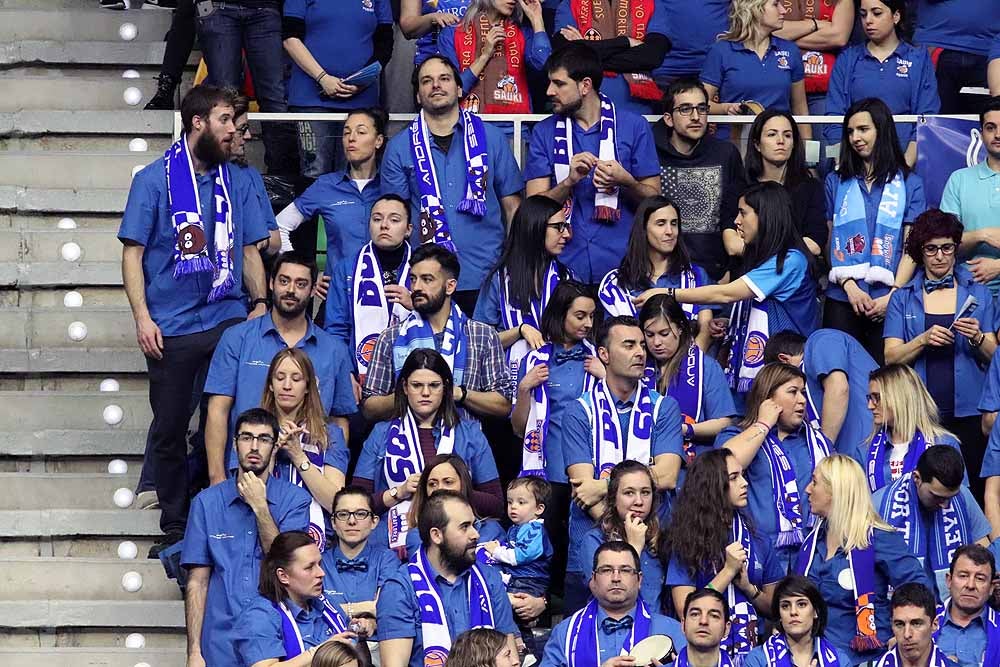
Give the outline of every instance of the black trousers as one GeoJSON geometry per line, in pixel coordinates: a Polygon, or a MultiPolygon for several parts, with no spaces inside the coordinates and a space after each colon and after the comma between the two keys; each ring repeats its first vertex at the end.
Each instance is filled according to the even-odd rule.
{"type": "Polygon", "coordinates": [[[163,61],[161,67],[161,75],[166,75],[180,82],[185,67],[194,45],[196,32],[194,0],[178,0],[177,5],[172,14],[171,25],[165,39],[166,43],[163,61]]]}
{"type": "Polygon", "coordinates": [[[946,49],[941,52],[935,70],[942,114],[979,113],[981,107],[988,98],[984,96],[972,95],[961,95],[960,90],[964,87],[986,87],[987,58],[981,55],[946,49]]]}
{"type": "Polygon", "coordinates": [[[826,298],[823,316],[823,327],[842,331],[850,335],[857,340],[880,366],[884,365],[883,329],[884,322],[875,322],[866,317],[860,316],[855,313],[849,302],[826,298]]]}
{"type": "Polygon", "coordinates": [[[147,358],[149,385],[149,400],[153,415],[149,435],[155,484],[161,511],[160,526],[165,534],[174,535],[184,532],[189,506],[189,473],[187,463],[187,427],[192,414],[191,398],[200,372],[209,364],[222,333],[229,327],[244,320],[232,318],[207,331],[188,335],[163,337],[163,358],[159,360],[147,358]]]}
{"type": "Polygon", "coordinates": [[[953,433],[960,441],[962,454],[964,459],[969,480],[969,488],[980,507],[984,507],[984,500],[985,480],[979,475],[989,439],[982,432],[980,414],[968,417],[954,417],[943,419],[943,426],[953,433]]]}

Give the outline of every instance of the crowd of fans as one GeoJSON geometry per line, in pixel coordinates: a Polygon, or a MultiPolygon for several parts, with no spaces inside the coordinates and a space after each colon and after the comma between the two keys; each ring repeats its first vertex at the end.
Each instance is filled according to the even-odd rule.
{"type": "MultiPolygon", "coordinates": [[[[379,102],[379,69],[391,56],[393,8],[382,0],[331,2],[197,2],[197,28],[210,76],[180,103],[183,133],[163,156],[135,175],[121,227],[124,282],[148,368],[152,411],[142,483],[155,494],[164,537],[152,549],[185,590],[189,665],[450,667],[648,667],[992,666],[1000,664],[997,563],[1000,546],[1000,363],[993,364],[1000,320],[994,301],[1000,273],[1000,97],[960,95],[997,74],[1000,16],[985,0],[894,1],[672,0],[402,0],[397,21],[405,36],[418,39],[413,85],[418,115],[392,137],[379,102]],[[950,174],[939,208],[928,207],[913,128],[895,124],[893,114],[977,112],[986,160],[950,174]],[[279,124],[263,124],[268,172],[305,174],[310,185],[276,209],[261,174],[245,162],[248,100],[233,89],[242,80],[242,50],[261,110],[346,110],[345,122],[313,122],[308,146],[279,124]],[[514,160],[509,129],[477,114],[552,112],[532,127],[522,167],[514,160]],[[299,232],[319,215],[326,232],[325,269],[317,268],[315,241],[299,232]],[[756,115],[743,133],[709,125],[708,113],[756,115]],[[844,117],[822,131],[795,122],[810,111],[844,117]],[[806,143],[815,135],[835,158],[807,165],[806,143]],[[281,41],[292,62],[290,79],[281,73],[281,41]],[[200,425],[189,443],[188,420],[200,405],[200,425]]],[[[165,67],[166,97],[177,84],[165,67]]]]}

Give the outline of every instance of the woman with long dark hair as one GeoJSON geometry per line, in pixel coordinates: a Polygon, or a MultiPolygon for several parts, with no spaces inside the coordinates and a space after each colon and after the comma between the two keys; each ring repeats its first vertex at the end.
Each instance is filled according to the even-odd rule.
{"type": "Polygon", "coordinates": [[[889,108],[880,99],[866,98],[853,104],[845,116],[838,169],[828,174],[825,181],[827,219],[831,221],[830,270],[822,326],[843,331],[858,340],[879,364],[884,363],[883,344],[883,324],[891,292],[909,282],[916,264],[903,250],[909,226],[926,208],[923,181],[906,164],[889,108]]]}
{"type": "Polygon", "coordinates": [[[758,613],[768,613],[774,585],[784,573],[769,541],[756,531],[748,507],[748,486],[743,467],[731,450],[723,448],[706,451],[698,456],[689,469],[686,482],[675,501],[670,523],[662,535],[659,550],[666,569],[666,584],[670,589],[674,608],[680,611],[689,593],[707,586],[728,596],[733,626],[723,642],[724,649],[733,657],[746,655],[755,645],[758,613]]]}
{"type": "MultiPolygon", "coordinates": [[[[671,200],[659,194],[642,201],[636,210],[626,252],[618,268],[605,275],[598,289],[599,300],[604,311],[611,316],[622,315],[636,316],[637,310],[631,298],[651,288],[686,288],[706,285],[712,282],[703,268],[692,263],[684,242],[679,207],[671,200]]],[[[712,310],[693,304],[684,306],[685,313],[698,324],[698,345],[706,350],[711,343],[709,325],[712,319],[712,310]]]]}

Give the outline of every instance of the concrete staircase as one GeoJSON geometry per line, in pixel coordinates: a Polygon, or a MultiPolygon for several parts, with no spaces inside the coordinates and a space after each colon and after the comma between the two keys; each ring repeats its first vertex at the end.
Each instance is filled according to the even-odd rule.
{"type": "Polygon", "coordinates": [[[183,605],[177,585],[166,579],[159,562],[143,558],[158,532],[158,512],[116,507],[112,499],[116,489],[136,486],[149,416],[144,362],[134,342],[134,327],[120,281],[120,245],[115,236],[134,167],[150,162],[168,146],[174,121],[171,112],[139,112],[153,92],[170,13],[156,10],[101,11],[96,0],[0,0],[0,235],[0,490],[0,648],[0,663],[6,667],[83,665],[173,667],[184,664],[183,605]],[[126,572],[138,572],[143,584],[137,592],[126,592],[121,581],[126,572]],[[126,21],[137,26],[137,38],[128,42],[119,37],[119,26],[126,21]],[[138,559],[119,559],[120,542],[136,543],[138,559]],[[122,95],[132,85],[143,94],[139,106],[128,106],[122,95]],[[121,422],[108,425],[103,415],[110,404],[121,408],[121,422]],[[111,458],[127,461],[127,474],[107,474],[111,458]],[[73,322],[86,325],[86,337],[75,341],[68,335],[73,322]],[[142,634],[143,648],[126,648],[126,636],[142,634]],[[129,142],[136,137],[146,140],[144,152],[129,152],[129,142]],[[118,391],[101,392],[102,379],[115,379],[118,391]],[[127,69],[137,70],[140,79],[121,78],[127,69]]]}

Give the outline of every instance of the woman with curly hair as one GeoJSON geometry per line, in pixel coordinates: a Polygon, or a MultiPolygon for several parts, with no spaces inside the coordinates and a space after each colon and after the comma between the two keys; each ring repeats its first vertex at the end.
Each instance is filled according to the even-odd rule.
{"type": "Polygon", "coordinates": [[[729,601],[732,625],[729,635],[723,640],[723,647],[733,657],[746,655],[757,643],[758,612],[765,613],[770,609],[773,587],[784,574],[769,542],[756,532],[748,513],[748,484],[739,461],[730,450],[723,448],[708,451],[700,455],[689,468],[686,482],[675,503],[669,527],[663,533],[660,544],[660,555],[666,564],[666,584],[670,589],[674,608],[679,610],[690,593],[701,588],[710,588],[726,595],[729,601]]]}

